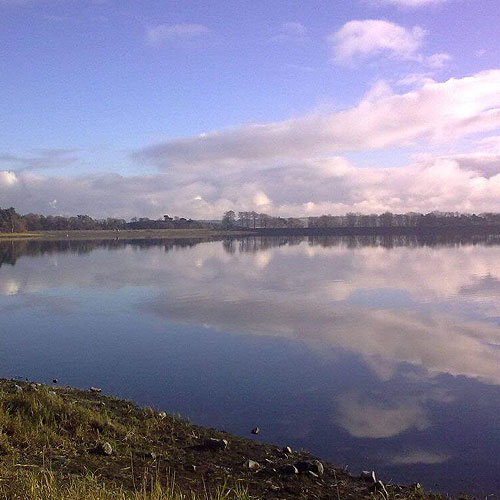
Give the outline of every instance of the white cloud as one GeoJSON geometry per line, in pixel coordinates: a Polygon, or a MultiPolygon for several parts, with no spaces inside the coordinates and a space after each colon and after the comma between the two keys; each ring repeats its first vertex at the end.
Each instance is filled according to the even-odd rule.
{"type": "Polygon", "coordinates": [[[369,213],[389,210],[393,212],[444,210],[469,212],[497,211],[500,197],[500,156],[464,155],[454,158],[426,158],[404,167],[378,168],[357,168],[344,159],[290,161],[275,168],[260,168],[246,164],[228,173],[223,169],[212,173],[201,171],[194,175],[190,172],[163,173],[147,176],[123,176],[116,174],[89,175],[73,177],[60,176],[46,177],[27,173],[0,172],[0,194],[2,205],[15,206],[22,212],[32,211],[73,214],[85,212],[95,216],[143,216],[158,217],[166,213],[202,218],[216,218],[228,209],[257,210],[284,216],[318,215],[324,213],[345,213],[349,211],[369,213]],[[50,205],[56,198],[57,206],[50,205]]]}
{"type": "Polygon", "coordinates": [[[95,216],[141,216],[158,217],[165,213],[202,218],[215,218],[228,209],[257,210],[284,216],[300,216],[353,211],[367,213],[389,210],[393,212],[444,210],[472,212],[497,211],[500,197],[500,152],[494,135],[479,141],[470,153],[437,157],[422,156],[403,166],[387,168],[358,168],[338,153],[412,145],[424,147],[440,143],[449,144],[470,133],[483,133],[500,127],[500,71],[495,70],[441,83],[429,81],[422,88],[403,94],[392,94],[388,84],[380,81],[367,93],[359,105],[345,111],[310,115],[282,122],[247,125],[227,130],[210,132],[199,136],[169,140],[136,152],[135,159],[158,167],[160,173],[153,175],[88,174],[83,176],[45,175],[41,172],[13,171],[13,167],[25,163],[0,164],[0,197],[3,206],[15,206],[22,212],[33,211],[70,214],[86,212],[95,216]]]}
{"type": "Polygon", "coordinates": [[[437,53],[427,57],[426,60],[427,65],[433,68],[438,69],[444,67],[447,62],[451,60],[451,56],[449,54],[445,53],[437,53]]]}
{"type": "Polygon", "coordinates": [[[209,132],[192,137],[169,140],[144,149],[135,155],[137,159],[153,164],[166,171],[183,170],[193,173],[198,169],[219,167],[228,175],[232,170],[258,165],[278,159],[310,159],[316,156],[377,148],[402,147],[424,140],[434,142],[447,142],[455,140],[466,134],[491,130],[500,126],[500,70],[491,70],[460,79],[453,79],[440,83],[430,82],[422,88],[405,94],[382,95],[379,99],[368,98],[360,102],[358,106],[341,112],[312,114],[295,119],[280,122],[248,125],[226,130],[209,132]]]}
{"type": "Polygon", "coordinates": [[[411,73],[399,79],[396,83],[397,85],[413,87],[414,88],[420,88],[424,86],[424,85],[436,83],[433,79],[431,73],[411,73]]]}
{"type": "Polygon", "coordinates": [[[158,44],[164,41],[178,39],[188,39],[209,34],[210,32],[209,28],[200,24],[179,24],[173,25],[159,24],[161,25],[151,26],[146,29],[146,39],[149,44],[158,44]]]}
{"type": "Polygon", "coordinates": [[[426,32],[418,26],[409,29],[391,22],[383,20],[354,20],[346,23],[335,33],[329,36],[327,40],[331,43],[335,61],[340,62],[347,62],[356,57],[364,57],[376,55],[383,53],[393,57],[405,59],[417,59],[417,52],[421,45],[426,32]]]}

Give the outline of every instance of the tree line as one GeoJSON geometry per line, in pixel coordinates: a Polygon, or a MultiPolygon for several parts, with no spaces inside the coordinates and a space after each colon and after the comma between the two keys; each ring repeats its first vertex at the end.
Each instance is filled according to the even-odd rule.
{"type": "Polygon", "coordinates": [[[238,216],[232,209],[224,214],[222,220],[222,227],[228,229],[290,228],[349,228],[364,227],[368,228],[409,227],[455,227],[500,226],[500,213],[467,214],[455,212],[440,212],[436,211],[425,214],[412,212],[401,214],[387,212],[380,214],[371,214],[349,213],[340,216],[334,215],[324,215],[312,217],[292,218],[274,217],[264,213],[250,212],[238,212],[238,216]]]}
{"type": "Polygon", "coordinates": [[[57,230],[69,231],[72,230],[112,230],[141,229],[178,229],[211,228],[212,224],[181,217],[172,217],[165,215],[160,219],[155,220],[144,217],[139,218],[135,217],[129,221],[117,218],[95,219],[88,215],[64,216],[54,216],[50,215],[46,216],[32,213],[21,215],[16,212],[15,207],[4,209],[0,208],[0,232],[52,231],[57,230]]]}
{"type": "Polygon", "coordinates": [[[222,228],[228,230],[274,228],[347,228],[427,227],[500,227],[500,213],[467,214],[455,212],[432,212],[425,214],[412,212],[403,214],[395,214],[388,212],[377,214],[348,213],[344,215],[323,215],[314,217],[294,218],[277,217],[253,211],[241,211],[237,213],[232,210],[225,212],[220,223],[195,220],[182,217],[172,217],[165,215],[159,219],[152,219],[145,217],[134,217],[128,221],[118,218],[94,219],[88,215],[64,216],[43,215],[31,213],[23,215],[18,214],[14,207],[4,209],[0,208],[0,232],[15,232],[61,230],[109,230],[144,229],[194,229],[198,228],[213,229],[222,228]]]}

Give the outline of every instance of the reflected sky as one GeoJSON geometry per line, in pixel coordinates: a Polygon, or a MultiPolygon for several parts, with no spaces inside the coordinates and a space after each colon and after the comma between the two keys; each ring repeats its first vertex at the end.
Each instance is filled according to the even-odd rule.
{"type": "Polygon", "coordinates": [[[0,242],[0,376],[19,376],[48,381],[56,376],[63,383],[84,387],[99,385],[107,392],[182,414],[196,423],[213,426],[246,436],[256,424],[263,430],[258,439],[305,448],[354,471],[375,467],[385,480],[418,481],[437,491],[491,493],[500,491],[497,461],[500,453],[500,246],[495,240],[422,242],[402,239],[352,238],[304,239],[254,238],[211,242],[0,242]]]}

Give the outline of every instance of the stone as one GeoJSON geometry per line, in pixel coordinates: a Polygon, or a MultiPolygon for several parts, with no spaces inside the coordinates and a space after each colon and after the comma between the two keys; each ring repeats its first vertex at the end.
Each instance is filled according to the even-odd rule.
{"type": "Polygon", "coordinates": [[[194,472],[196,472],[197,468],[197,466],[196,465],[188,464],[190,465],[187,465],[183,468],[187,471],[194,472]]]}
{"type": "Polygon", "coordinates": [[[298,474],[299,472],[296,466],[289,464],[284,466],[280,469],[281,473],[286,474],[298,474]]]}
{"type": "Polygon", "coordinates": [[[287,446],[286,445],[283,449],[283,452],[288,454],[292,454],[292,450],[291,447],[287,446]]]}
{"type": "Polygon", "coordinates": [[[300,473],[303,472],[308,471],[310,466],[312,465],[311,462],[303,461],[299,461],[295,463],[295,466],[300,473]]]}
{"type": "Polygon", "coordinates": [[[90,387],[90,391],[95,393],[99,393],[103,390],[100,388],[94,387],[90,387]]]}
{"type": "Polygon", "coordinates": [[[315,460],[314,459],[312,469],[311,467],[310,472],[312,472],[320,476],[324,474],[324,467],[322,463],[318,460],[315,460]]]}
{"type": "Polygon", "coordinates": [[[246,460],[243,464],[243,467],[246,469],[254,470],[260,468],[260,464],[258,462],[248,459],[250,460],[246,460]]]}
{"type": "Polygon", "coordinates": [[[108,442],[102,443],[101,450],[104,455],[108,455],[108,456],[113,454],[113,449],[110,443],[108,442]]]}
{"type": "Polygon", "coordinates": [[[252,429],[251,433],[255,435],[259,434],[260,430],[259,427],[256,427],[252,429]]]}
{"type": "Polygon", "coordinates": [[[38,385],[34,383],[31,383],[30,385],[30,389],[33,391],[38,391],[38,385]]]}
{"type": "Polygon", "coordinates": [[[55,384],[59,383],[58,382],[58,379],[56,378],[55,378],[51,381],[55,384]]]}
{"type": "Polygon", "coordinates": [[[384,484],[380,480],[375,483],[371,486],[372,491],[379,493],[385,498],[387,499],[389,496],[387,489],[386,489],[384,484]]]}
{"type": "Polygon", "coordinates": [[[165,411],[161,411],[158,413],[158,417],[161,419],[165,419],[167,415],[165,411]]]}
{"type": "Polygon", "coordinates": [[[322,475],[324,472],[324,468],[321,462],[317,460],[312,461],[300,461],[295,463],[295,465],[300,472],[312,472],[318,476],[322,475]]]}
{"type": "Polygon", "coordinates": [[[218,450],[224,450],[226,449],[228,445],[228,441],[224,439],[211,438],[206,440],[205,440],[203,444],[203,447],[207,449],[218,450]]]}
{"type": "Polygon", "coordinates": [[[360,477],[360,479],[374,484],[377,483],[376,475],[374,471],[362,471],[360,477]]]}

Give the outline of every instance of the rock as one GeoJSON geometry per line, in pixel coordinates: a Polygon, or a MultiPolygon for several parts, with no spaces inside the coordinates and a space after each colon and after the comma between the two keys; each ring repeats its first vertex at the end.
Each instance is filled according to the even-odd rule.
{"type": "Polygon", "coordinates": [[[318,460],[314,460],[313,463],[313,468],[309,470],[319,476],[320,476],[324,474],[324,468],[323,464],[319,461],[318,460]]]}
{"type": "Polygon", "coordinates": [[[205,449],[218,450],[224,450],[226,449],[228,445],[228,441],[224,439],[211,438],[204,441],[203,446],[205,449]]]}
{"type": "Polygon", "coordinates": [[[103,454],[108,456],[113,454],[113,449],[110,443],[108,442],[102,443],[101,450],[103,454]]]}
{"type": "Polygon", "coordinates": [[[256,427],[252,429],[251,433],[255,435],[259,434],[260,430],[259,427],[256,427]]]}
{"type": "Polygon", "coordinates": [[[260,464],[258,462],[248,459],[250,460],[246,460],[243,464],[243,467],[246,469],[254,470],[260,468],[260,464]]]}
{"type": "Polygon", "coordinates": [[[300,473],[303,472],[308,471],[310,466],[312,465],[311,462],[303,461],[299,461],[295,463],[295,466],[300,473]]]}
{"type": "Polygon", "coordinates": [[[23,391],[22,387],[16,384],[17,385],[14,385],[15,392],[18,393],[22,393],[23,391]]]}
{"type": "Polygon", "coordinates": [[[32,391],[38,391],[38,385],[34,383],[31,383],[30,386],[29,386],[32,391]]]}
{"type": "Polygon", "coordinates": [[[289,464],[284,466],[280,469],[281,474],[282,473],[285,474],[298,474],[299,472],[296,466],[289,464]]]}
{"type": "Polygon", "coordinates": [[[158,417],[161,419],[165,419],[167,415],[165,411],[162,411],[158,413],[158,417]]]}
{"type": "Polygon", "coordinates": [[[374,484],[377,483],[376,475],[374,471],[362,471],[360,477],[360,479],[374,484]]]}
{"type": "Polygon", "coordinates": [[[381,494],[383,497],[387,499],[389,496],[387,489],[386,489],[384,484],[380,480],[373,484],[371,488],[373,492],[377,492],[381,494]]]}
{"type": "Polygon", "coordinates": [[[291,447],[287,446],[285,446],[282,451],[287,454],[292,454],[292,450],[291,447]]]}
{"type": "Polygon", "coordinates": [[[194,472],[196,472],[198,466],[190,464],[189,465],[185,465],[184,469],[187,471],[194,472]]]}
{"type": "Polygon", "coordinates": [[[55,384],[59,383],[58,382],[58,379],[55,378],[51,381],[55,384]]]}
{"type": "Polygon", "coordinates": [[[322,475],[324,472],[324,468],[321,462],[317,460],[312,461],[301,461],[294,463],[299,472],[312,472],[318,476],[322,475]]]}
{"type": "Polygon", "coordinates": [[[280,489],[281,488],[270,481],[267,481],[266,484],[267,485],[269,490],[274,491],[279,491],[280,489]]]}
{"type": "Polygon", "coordinates": [[[95,393],[99,393],[103,390],[100,388],[94,387],[90,387],[90,391],[95,393]]]}

